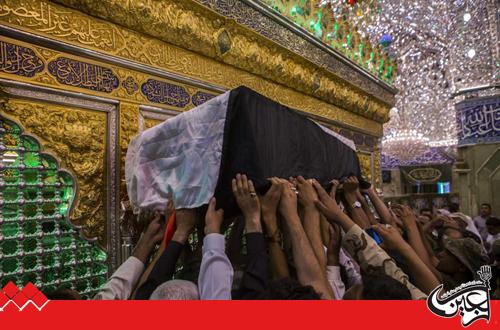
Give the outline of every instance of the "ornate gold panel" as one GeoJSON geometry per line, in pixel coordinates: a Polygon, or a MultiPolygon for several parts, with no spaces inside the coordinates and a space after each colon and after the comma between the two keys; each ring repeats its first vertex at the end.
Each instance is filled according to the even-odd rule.
{"type": "Polygon", "coordinates": [[[381,167],[380,156],[381,152],[379,148],[376,148],[373,153],[374,158],[373,160],[373,164],[375,176],[375,186],[379,188],[382,188],[381,167]]]}
{"type": "Polygon", "coordinates": [[[372,182],[372,158],[371,153],[362,151],[358,151],[357,153],[359,161],[362,174],[362,175],[367,181],[372,182]]]}
{"type": "Polygon", "coordinates": [[[153,127],[161,123],[162,121],[154,119],[145,119],[144,122],[144,129],[148,129],[153,127]]]}
{"type": "Polygon", "coordinates": [[[120,114],[119,118],[120,122],[120,139],[120,164],[121,168],[120,179],[120,198],[122,202],[128,200],[125,179],[124,181],[125,174],[124,170],[125,166],[125,159],[128,147],[130,141],[139,131],[139,118],[140,114],[138,105],[121,102],[119,108],[120,114]]]}
{"type": "MultiPolygon", "coordinates": [[[[0,21],[8,26],[57,39],[77,46],[120,57],[167,70],[229,88],[245,85],[277,101],[294,108],[348,125],[379,136],[382,134],[382,126],[379,122],[386,120],[388,109],[369,97],[361,94],[348,84],[334,81],[316,70],[306,69],[294,62],[300,60],[275,52],[283,49],[261,44],[263,40],[248,38],[233,22],[228,37],[236,54],[223,55],[224,59],[234,56],[228,65],[124,28],[86,15],[74,10],[45,1],[35,0],[31,1],[3,0],[4,5],[0,7],[0,21]],[[279,84],[232,66],[241,63],[256,62],[261,74],[275,73],[280,79],[291,78],[279,84]],[[312,83],[314,97],[293,89],[300,89],[300,83],[294,77],[312,83]],[[330,96],[336,98],[334,104],[323,101],[318,98],[330,100],[330,96]],[[374,118],[376,121],[362,116],[374,118]]],[[[193,23],[190,11],[180,12],[157,11],[158,15],[174,15],[168,19],[182,20],[184,24],[192,23],[201,29],[214,32],[216,36],[202,35],[213,41],[223,31],[218,28],[214,31],[212,24],[220,24],[216,20],[206,27],[201,25],[206,19],[193,23]]],[[[113,93],[115,97],[139,103],[142,97],[138,92],[129,95],[120,88],[113,93]]],[[[36,78],[46,84],[55,83],[54,79],[45,73],[36,78]]],[[[117,68],[116,73],[121,79],[130,74],[130,70],[117,68]]],[[[154,4],[149,1],[144,4],[144,12],[150,14],[154,12],[149,6],[154,4]]],[[[133,1],[126,1],[135,9],[140,3],[133,1]]],[[[78,1],[85,8],[92,8],[89,3],[78,1]]],[[[107,5],[120,6],[116,1],[107,1],[107,5]]],[[[189,37],[180,32],[172,34],[185,38],[189,37]]],[[[199,41],[192,37],[189,42],[195,44],[199,41]]],[[[147,24],[148,29],[153,25],[158,30],[158,24],[147,24]]],[[[132,16],[125,15],[124,20],[130,20],[132,16]]],[[[146,77],[136,77],[138,82],[146,77]]],[[[95,12],[102,12],[104,6],[95,12]]],[[[97,6],[103,2],[94,2],[97,6]]],[[[169,5],[167,9],[177,7],[169,5]]],[[[117,10],[116,15],[123,13],[117,10]]],[[[215,50],[217,45],[211,45],[215,50]]]]}
{"type": "Polygon", "coordinates": [[[106,113],[78,109],[73,107],[61,106],[32,101],[24,101],[12,99],[7,100],[1,99],[0,108],[2,113],[5,113],[20,122],[27,130],[36,135],[41,142],[62,161],[62,165],[76,175],[78,187],[78,195],[74,210],[70,216],[73,223],[84,226],[83,232],[88,237],[98,237],[100,243],[105,246],[106,236],[106,197],[105,193],[106,185],[104,160],[105,161],[107,118],[106,113]]]}
{"type": "MultiPolygon", "coordinates": [[[[217,94],[206,83],[228,89],[245,85],[285,105],[319,117],[335,121],[346,127],[352,127],[376,136],[382,136],[382,126],[387,110],[377,101],[293,54],[223,18],[187,1],[174,3],[170,0],[140,2],[135,0],[98,2],[94,0],[78,1],[83,10],[102,17],[109,14],[104,10],[114,7],[117,11],[108,13],[121,21],[114,24],[44,0],[0,0],[0,24],[27,32],[40,42],[40,36],[78,47],[69,55],[67,48],[58,48],[49,43],[32,44],[0,35],[0,78],[53,89],[73,92],[105,98],[109,102],[120,101],[116,112],[96,112],[72,106],[59,106],[36,101],[4,100],[1,106],[3,111],[12,116],[30,131],[39,136],[42,143],[52,150],[76,176],[80,192],[71,221],[85,227],[84,232],[89,237],[97,237],[104,246],[108,229],[113,241],[109,255],[116,256],[119,248],[119,231],[108,226],[112,217],[107,211],[114,212],[114,195],[118,202],[126,200],[126,190],[124,182],[124,159],[130,139],[142,129],[150,128],[162,122],[163,117],[187,110],[203,102],[206,95],[213,96],[217,94]],[[165,89],[154,90],[149,94],[142,89],[151,79],[177,90],[173,93],[165,89]],[[129,61],[107,62],[88,57],[84,50],[96,51],[107,59],[111,56],[129,61]],[[138,30],[151,28],[158,39],[121,27],[120,23],[138,30]],[[166,31],[181,28],[182,32],[175,33],[173,42],[181,47],[164,42],[166,31]],[[169,72],[196,79],[203,84],[193,85],[186,78],[180,82],[172,79],[169,72]],[[145,72],[161,75],[156,71],[138,70],[136,63],[159,69],[167,73],[160,77],[145,72]],[[206,56],[184,49],[187,43],[199,44],[199,51],[206,56]],[[135,22],[133,17],[143,10],[144,18],[135,22]],[[152,16],[158,19],[159,24],[145,24],[152,16]],[[114,191],[119,188],[119,196],[111,192],[107,201],[106,189],[114,191]],[[113,167],[114,160],[106,163],[111,155],[121,167],[113,167]],[[134,15],[128,15],[122,8],[130,8],[134,15]],[[172,104],[163,102],[168,95],[172,104]],[[141,105],[152,111],[142,111],[141,105]],[[120,183],[111,181],[120,178],[120,183]],[[120,170],[119,176],[113,172],[120,170]]],[[[376,149],[373,160],[376,167],[373,172],[370,152],[358,152],[363,173],[369,180],[375,172],[375,182],[380,183],[379,153],[376,149]]],[[[58,0],[68,5],[78,3],[68,0],[58,0]]],[[[339,126],[332,129],[340,132],[339,126]]]]}
{"type": "Polygon", "coordinates": [[[178,1],[172,0],[151,1],[127,0],[129,1],[109,0],[105,2],[93,0],[56,0],[56,2],[128,28],[220,61],[262,77],[319,98],[348,110],[382,122],[387,121],[390,106],[370,98],[368,94],[361,92],[359,88],[339,79],[337,76],[279,45],[238,24],[234,21],[212,11],[191,0],[178,1]],[[319,87],[317,81],[318,75],[320,79],[319,87]]]}

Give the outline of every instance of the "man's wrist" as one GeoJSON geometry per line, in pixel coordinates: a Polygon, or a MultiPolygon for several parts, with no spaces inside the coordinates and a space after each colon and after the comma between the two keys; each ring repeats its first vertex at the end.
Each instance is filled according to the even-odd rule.
{"type": "Polygon", "coordinates": [[[278,230],[278,227],[277,220],[276,216],[269,217],[263,216],[263,222],[267,232],[273,233],[274,232],[278,230]]]}
{"type": "Polygon", "coordinates": [[[216,233],[220,234],[220,226],[211,225],[207,225],[206,227],[205,225],[204,231],[205,235],[212,234],[212,233],[216,233]]]}
{"type": "Polygon", "coordinates": [[[340,214],[339,214],[337,218],[333,220],[337,223],[337,224],[341,226],[345,233],[346,232],[347,233],[355,224],[353,220],[349,218],[346,214],[342,213],[340,214]]]}
{"type": "Polygon", "coordinates": [[[258,223],[254,222],[247,222],[245,225],[245,229],[246,233],[251,233],[260,232],[261,234],[262,230],[262,227],[259,220],[259,222],[258,223]]]}
{"type": "Polygon", "coordinates": [[[174,233],[172,240],[177,242],[183,244],[186,242],[189,235],[189,231],[181,230],[177,229],[174,233]]]}
{"type": "Polygon", "coordinates": [[[330,266],[338,266],[340,265],[339,258],[338,256],[332,255],[327,255],[327,265],[330,266]]]}
{"type": "Polygon", "coordinates": [[[416,222],[412,221],[409,221],[405,222],[406,227],[406,231],[409,232],[419,232],[416,222]]]}
{"type": "Polygon", "coordinates": [[[408,256],[413,254],[414,252],[413,248],[407,243],[403,241],[396,246],[396,251],[400,253],[403,257],[408,257],[408,256]]]}
{"type": "Polygon", "coordinates": [[[345,196],[346,200],[350,206],[354,203],[358,201],[357,197],[355,192],[347,193],[346,191],[345,196]]]}
{"type": "Polygon", "coordinates": [[[152,250],[152,246],[150,249],[146,244],[142,244],[137,246],[132,255],[133,256],[139,260],[144,264],[146,264],[148,258],[152,250]]]}
{"type": "Polygon", "coordinates": [[[267,208],[263,207],[261,208],[262,216],[265,217],[269,217],[273,216],[275,217],[277,212],[277,208],[267,208]]]}

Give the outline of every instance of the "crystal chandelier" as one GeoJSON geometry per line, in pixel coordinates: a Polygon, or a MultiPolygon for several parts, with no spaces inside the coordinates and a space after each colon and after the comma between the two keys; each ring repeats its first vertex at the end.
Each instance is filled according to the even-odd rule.
{"type": "Polygon", "coordinates": [[[428,147],[429,139],[414,129],[406,128],[401,128],[384,137],[382,141],[383,147],[383,152],[403,161],[409,161],[422,154],[426,151],[428,147]]]}
{"type": "MultiPolygon", "coordinates": [[[[383,150],[401,159],[410,155],[407,148],[399,148],[397,143],[392,143],[395,137],[406,138],[408,143],[418,146],[415,150],[421,150],[422,140],[418,138],[420,132],[425,132],[429,147],[448,148],[457,144],[455,111],[454,106],[459,100],[455,99],[454,93],[461,88],[494,83],[498,78],[498,59],[497,26],[496,15],[499,3],[493,0],[481,1],[459,0],[422,0],[418,1],[378,0],[377,5],[379,9],[376,15],[357,24],[359,30],[364,31],[374,43],[385,34],[392,36],[394,41],[387,50],[394,53],[398,61],[398,75],[393,85],[401,91],[396,98],[395,113],[400,109],[406,109],[407,122],[403,124],[398,116],[391,116],[390,122],[383,126],[387,137],[383,140],[383,150]],[[402,154],[394,154],[397,149],[402,154]]],[[[414,153],[412,158],[420,155],[414,153]]]]}
{"type": "Polygon", "coordinates": [[[401,110],[394,108],[391,112],[391,120],[393,124],[390,130],[386,130],[385,135],[382,141],[382,152],[403,161],[409,161],[422,154],[429,148],[429,138],[416,129],[412,122],[407,120],[407,113],[405,113],[406,108],[402,108],[401,110]]]}

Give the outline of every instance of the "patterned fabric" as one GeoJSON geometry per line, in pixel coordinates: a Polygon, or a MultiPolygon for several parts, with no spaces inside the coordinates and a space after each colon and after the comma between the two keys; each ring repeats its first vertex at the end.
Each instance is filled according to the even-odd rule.
{"type": "Polygon", "coordinates": [[[427,296],[410,282],[407,274],[406,274],[397,266],[395,261],[381,248],[377,245],[375,241],[358,226],[354,225],[344,236],[342,241],[342,245],[350,255],[354,257],[360,266],[361,270],[366,272],[373,268],[381,268],[384,270],[385,274],[395,279],[405,285],[411,293],[412,299],[416,300],[428,298],[427,296]]]}
{"type": "Polygon", "coordinates": [[[453,239],[445,241],[445,248],[452,254],[459,259],[462,264],[466,266],[469,271],[474,275],[475,275],[482,265],[488,264],[488,258],[483,251],[482,246],[470,238],[463,238],[461,239],[453,239]]]}

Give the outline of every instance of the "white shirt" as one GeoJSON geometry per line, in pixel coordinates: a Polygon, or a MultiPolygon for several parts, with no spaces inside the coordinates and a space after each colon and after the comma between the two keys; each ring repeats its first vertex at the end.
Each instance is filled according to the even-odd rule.
{"type": "Polygon", "coordinates": [[[203,242],[202,253],[203,251],[202,261],[199,274],[198,283],[199,292],[201,300],[231,300],[231,291],[234,273],[233,268],[225,252],[225,242],[223,234],[212,233],[205,236],[203,242]]]}
{"type": "Polygon", "coordinates": [[[487,229],[486,226],[486,222],[487,218],[483,218],[482,216],[475,216],[473,220],[475,225],[479,232],[483,240],[485,240],[488,235],[487,229]]]}
{"type": "Polygon", "coordinates": [[[332,288],[333,291],[335,296],[335,300],[340,300],[342,299],[344,294],[345,294],[345,286],[341,278],[340,273],[340,266],[328,266],[327,264],[326,269],[326,276],[329,283],[332,288]]]}
{"type": "Polygon", "coordinates": [[[95,295],[94,300],[128,300],[132,292],[132,291],[144,270],[144,265],[140,260],[133,256],[131,256],[118,268],[105,285],[100,292],[95,295]]]}
{"type": "Polygon", "coordinates": [[[495,235],[488,234],[488,236],[486,238],[486,243],[488,243],[489,249],[488,247],[488,252],[491,252],[493,244],[495,241],[500,240],[500,233],[498,233],[495,235]]]}
{"type": "MultiPolygon", "coordinates": [[[[346,287],[341,278],[340,271],[341,270],[340,266],[326,266],[326,273],[327,279],[335,295],[335,300],[341,300],[346,292],[346,287]]],[[[341,247],[339,255],[339,263],[345,270],[347,274],[348,286],[349,288],[356,284],[361,283],[361,276],[355,266],[354,263],[349,256],[348,256],[341,247]]]]}

